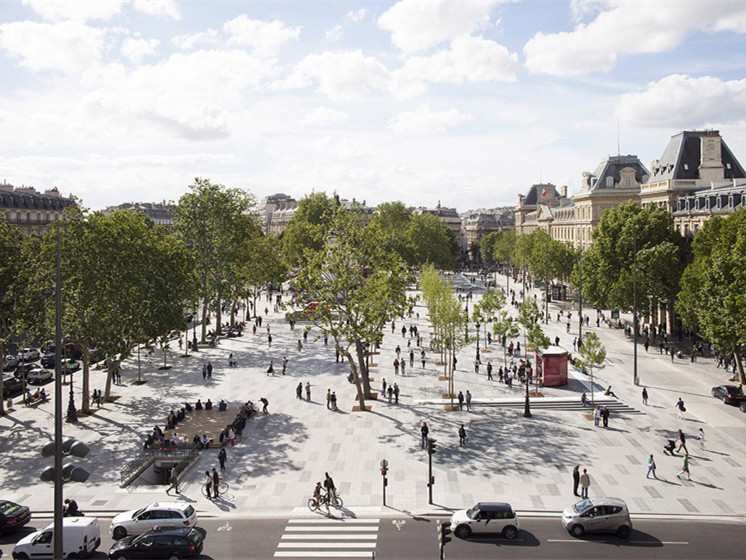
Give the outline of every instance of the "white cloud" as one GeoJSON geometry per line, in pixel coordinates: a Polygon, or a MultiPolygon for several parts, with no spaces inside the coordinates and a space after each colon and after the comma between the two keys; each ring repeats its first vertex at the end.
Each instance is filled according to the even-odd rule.
{"type": "Polygon", "coordinates": [[[214,29],[207,29],[206,31],[176,36],[171,39],[170,43],[183,50],[191,50],[200,44],[209,45],[217,43],[218,39],[218,32],[214,29]]]}
{"type": "Polygon", "coordinates": [[[301,126],[306,126],[313,127],[337,124],[347,121],[350,117],[346,113],[322,107],[319,107],[307,113],[301,122],[301,126]]]}
{"type": "Polygon", "coordinates": [[[20,65],[36,72],[46,70],[69,72],[84,70],[99,63],[104,46],[105,30],[90,27],[78,21],[66,21],[52,24],[27,21],[20,21],[0,25],[0,48],[10,56],[20,60],[20,65]]]}
{"type": "Polygon", "coordinates": [[[601,13],[590,23],[577,25],[573,31],[549,34],[539,32],[524,45],[526,65],[531,72],[566,76],[609,71],[614,67],[619,56],[668,51],[682,43],[688,34],[698,29],[716,31],[725,29],[746,32],[746,4],[739,2],[682,2],[678,3],[663,1],[629,2],[621,0],[612,0],[607,3],[608,10],[601,13]]]}
{"type": "Polygon", "coordinates": [[[644,91],[623,95],[619,100],[618,112],[625,122],[635,127],[657,127],[673,129],[690,128],[697,128],[742,122],[746,119],[746,80],[725,81],[714,77],[705,77],[695,78],[685,75],[674,74],[648,85],[644,91]]]}
{"type": "Polygon", "coordinates": [[[160,42],[156,39],[147,40],[141,39],[125,38],[122,44],[121,51],[123,55],[131,61],[137,63],[141,62],[144,57],[155,54],[156,49],[160,42]]]}
{"type": "Polygon", "coordinates": [[[343,34],[343,27],[338,24],[333,27],[325,32],[325,40],[331,42],[337,42],[342,38],[343,34]]]}
{"type": "Polygon", "coordinates": [[[342,138],[326,136],[312,143],[314,150],[320,154],[322,154],[326,157],[330,157],[338,159],[353,159],[362,158],[371,154],[347,138],[342,138]]]}
{"type": "Polygon", "coordinates": [[[281,46],[291,40],[297,40],[303,27],[287,28],[284,22],[277,20],[269,22],[251,19],[245,15],[240,15],[224,24],[224,31],[230,35],[227,44],[237,46],[250,46],[258,56],[274,57],[281,46]]]}
{"type": "Polygon", "coordinates": [[[358,99],[377,90],[383,90],[387,89],[390,77],[390,71],[374,58],[364,56],[360,50],[355,51],[333,52],[327,51],[320,54],[312,54],[307,56],[299,62],[297,69],[299,74],[314,79],[318,80],[320,92],[336,100],[353,100],[358,99]]]}
{"type": "Polygon", "coordinates": [[[421,52],[436,44],[469,34],[488,25],[490,11],[499,2],[495,0],[478,0],[467,2],[454,2],[447,0],[401,0],[381,15],[378,20],[379,27],[392,32],[392,42],[403,51],[407,53],[421,52]]]}
{"type": "Polygon", "coordinates": [[[176,20],[181,19],[181,14],[177,5],[174,0],[134,0],[134,9],[145,14],[172,18],[176,20]]]}
{"type": "Polygon", "coordinates": [[[479,37],[460,37],[453,41],[450,48],[441,50],[428,57],[412,57],[399,69],[394,72],[392,91],[396,97],[405,98],[423,94],[427,89],[426,83],[455,83],[488,81],[513,82],[517,80],[517,73],[520,67],[517,55],[496,42],[479,37]]]}
{"type": "Polygon", "coordinates": [[[360,9],[348,12],[344,17],[343,20],[346,25],[348,25],[362,21],[365,17],[367,13],[366,8],[360,8],[360,9]]]}
{"type": "Polygon", "coordinates": [[[571,0],[570,7],[573,21],[577,23],[590,16],[594,16],[603,11],[607,6],[609,0],[571,0]]]}
{"type": "Polygon", "coordinates": [[[420,135],[441,134],[445,132],[448,127],[456,126],[473,120],[473,115],[462,113],[458,109],[454,108],[443,111],[433,111],[428,104],[423,104],[413,111],[400,113],[389,120],[387,124],[388,128],[396,134],[413,135],[420,135]]]}
{"type": "Polygon", "coordinates": [[[52,21],[69,20],[76,20],[83,21],[95,19],[107,20],[120,13],[122,6],[130,0],[95,0],[91,1],[71,0],[23,0],[23,5],[30,8],[44,19],[52,21]]]}

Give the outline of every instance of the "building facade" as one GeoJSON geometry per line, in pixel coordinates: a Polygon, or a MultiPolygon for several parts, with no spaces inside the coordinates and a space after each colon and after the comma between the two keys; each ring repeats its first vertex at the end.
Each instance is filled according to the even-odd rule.
{"type": "Polygon", "coordinates": [[[43,233],[49,229],[50,224],[62,218],[64,209],[75,204],[73,199],[62,197],[56,187],[47,190],[43,193],[37,192],[34,187],[15,187],[4,182],[0,187],[0,208],[4,213],[8,222],[19,227],[24,234],[43,233]]]}
{"type": "Polygon", "coordinates": [[[707,189],[701,189],[689,195],[678,197],[677,206],[673,213],[674,227],[682,236],[691,240],[707,221],[716,215],[725,218],[732,213],[746,207],[746,180],[734,180],[731,184],[724,186],[713,186],[707,189]]]}
{"type": "Polygon", "coordinates": [[[119,211],[134,211],[143,213],[157,225],[173,226],[173,206],[165,203],[125,203],[115,206],[109,206],[103,212],[107,214],[113,213],[119,211]]]}

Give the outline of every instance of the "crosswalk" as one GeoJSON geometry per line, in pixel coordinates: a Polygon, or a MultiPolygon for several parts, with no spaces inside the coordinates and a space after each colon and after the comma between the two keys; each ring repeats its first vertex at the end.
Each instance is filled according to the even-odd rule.
{"type": "Polygon", "coordinates": [[[380,519],[310,519],[290,519],[281,538],[274,555],[275,558],[374,558],[380,519]]]}

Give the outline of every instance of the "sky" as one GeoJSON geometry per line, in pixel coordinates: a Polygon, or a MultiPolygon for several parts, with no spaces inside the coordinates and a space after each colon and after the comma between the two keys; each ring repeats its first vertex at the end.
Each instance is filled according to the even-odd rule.
{"type": "Polygon", "coordinates": [[[717,129],[741,163],[746,163],[746,1],[623,1],[619,0],[523,1],[254,1],[104,0],[88,1],[0,0],[0,181],[45,190],[54,186],[92,210],[126,202],[178,201],[197,177],[250,191],[258,199],[281,192],[299,199],[315,190],[374,205],[398,199],[412,206],[448,206],[460,210],[511,205],[535,183],[548,182],[578,192],[584,171],[593,171],[603,158],[619,153],[637,155],[646,166],[662,154],[670,137],[684,129],[717,129]]]}

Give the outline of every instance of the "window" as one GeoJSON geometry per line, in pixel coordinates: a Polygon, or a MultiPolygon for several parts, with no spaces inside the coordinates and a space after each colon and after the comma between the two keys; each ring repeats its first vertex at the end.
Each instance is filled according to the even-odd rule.
{"type": "Polygon", "coordinates": [[[606,176],[606,187],[613,187],[614,185],[614,180],[612,176],[608,176],[607,178],[606,176]]]}
{"type": "Polygon", "coordinates": [[[625,187],[631,187],[632,185],[632,178],[630,177],[625,177],[625,179],[624,183],[625,187]]]}
{"type": "Polygon", "coordinates": [[[684,170],[689,170],[689,167],[687,163],[684,163],[683,166],[684,170]]]}

